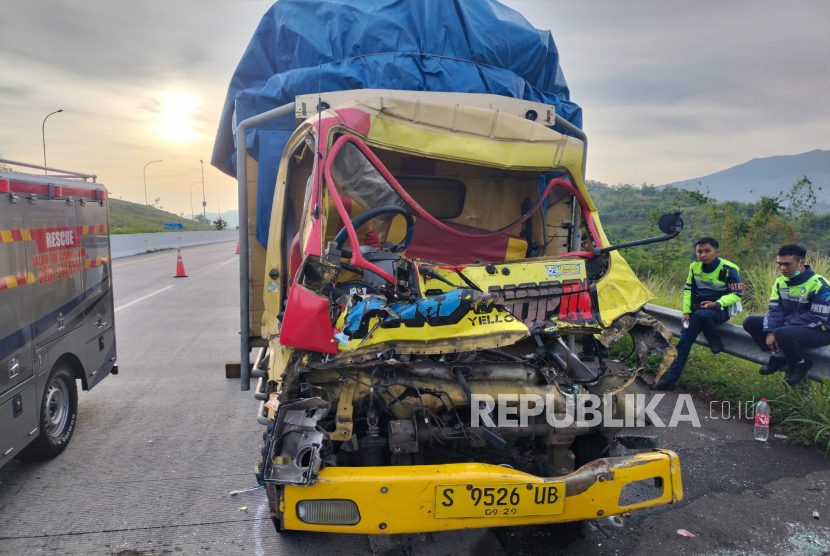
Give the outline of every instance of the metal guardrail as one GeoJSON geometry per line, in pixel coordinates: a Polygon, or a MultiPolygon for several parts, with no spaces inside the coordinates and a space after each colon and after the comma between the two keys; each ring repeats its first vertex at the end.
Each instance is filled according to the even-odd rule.
{"type": "MultiPolygon", "coordinates": [[[[768,361],[770,355],[766,352],[761,352],[747,332],[741,327],[733,324],[725,323],[715,327],[724,344],[724,353],[752,362],[763,364],[768,361]]],[[[822,347],[808,350],[809,357],[813,362],[813,367],[809,372],[808,377],[812,380],[820,382],[822,378],[830,380],[830,348],[822,347]]],[[[681,321],[682,313],[676,310],[651,304],[647,304],[644,308],[645,312],[657,318],[670,330],[675,337],[679,337],[682,327],[681,321]]],[[[708,347],[708,343],[701,333],[696,340],[697,344],[708,347]]]]}

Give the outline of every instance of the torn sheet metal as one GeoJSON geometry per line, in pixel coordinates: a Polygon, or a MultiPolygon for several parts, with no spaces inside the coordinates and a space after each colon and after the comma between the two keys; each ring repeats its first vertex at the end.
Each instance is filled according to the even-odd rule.
{"type": "Polygon", "coordinates": [[[641,310],[634,313],[626,314],[615,320],[604,332],[600,337],[600,341],[603,345],[607,346],[630,333],[633,339],[638,361],[637,368],[642,369],[648,368],[648,355],[664,355],[654,381],[658,381],[677,357],[676,347],[671,344],[672,333],[658,320],[641,310]]]}
{"type": "Polygon", "coordinates": [[[275,431],[266,449],[263,464],[263,480],[267,482],[302,486],[316,483],[322,461],[319,455],[325,434],[317,430],[317,423],[329,403],[319,398],[308,398],[280,405],[276,418],[275,431]]]}

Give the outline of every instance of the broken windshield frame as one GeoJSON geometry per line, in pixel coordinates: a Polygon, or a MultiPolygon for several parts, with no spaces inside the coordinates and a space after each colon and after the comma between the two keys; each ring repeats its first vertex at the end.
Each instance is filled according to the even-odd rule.
{"type": "MultiPolygon", "coordinates": [[[[327,154],[324,172],[327,189],[345,227],[352,249],[352,265],[375,272],[391,283],[396,283],[393,277],[375,265],[365,260],[360,252],[358,238],[349,214],[344,205],[337,190],[337,185],[365,210],[382,205],[395,205],[409,208],[432,225],[446,233],[465,238],[485,238],[499,235],[523,223],[537,211],[554,187],[558,185],[568,190],[577,200],[584,213],[596,245],[601,246],[601,240],[594,224],[591,211],[579,191],[568,181],[561,178],[552,179],[545,190],[527,212],[514,222],[497,230],[483,234],[472,234],[455,230],[431,215],[418,204],[405,190],[371,150],[357,136],[345,134],[338,137],[327,154]]],[[[379,215],[380,225],[394,215],[379,215]]],[[[570,253],[592,258],[592,253],[570,253]]]]}

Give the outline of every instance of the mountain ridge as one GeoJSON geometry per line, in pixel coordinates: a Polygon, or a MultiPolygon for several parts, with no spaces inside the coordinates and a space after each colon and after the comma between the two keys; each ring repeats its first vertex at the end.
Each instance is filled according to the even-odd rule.
{"type": "Polygon", "coordinates": [[[804,153],[757,158],[705,176],[673,182],[659,187],[675,187],[680,189],[704,191],[708,190],[708,195],[718,200],[752,202],[762,197],[775,197],[782,193],[787,193],[794,184],[805,175],[812,182],[818,203],[817,207],[825,212],[830,211],[830,150],[815,149],[804,153]]]}

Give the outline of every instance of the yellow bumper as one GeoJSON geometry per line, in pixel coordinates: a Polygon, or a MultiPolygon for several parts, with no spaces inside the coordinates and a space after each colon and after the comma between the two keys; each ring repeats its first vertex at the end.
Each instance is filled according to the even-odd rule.
{"type": "Polygon", "coordinates": [[[293,530],[369,534],[394,534],[574,521],[616,515],[645,508],[679,502],[683,496],[679,458],[675,453],[667,450],[657,451],[629,456],[596,460],[565,477],[543,478],[499,466],[477,463],[415,466],[398,466],[365,468],[333,467],[322,470],[317,485],[306,487],[285,486],[279,508],[283,514],[283,528],[293,530]],[[440,485],[457,485],[463,488],[472,484],[498,485],[505,483],[524,483],[536,485],[547,483],[564,483],[565,499],[563,512],[555,515],[518,517],[451,518],[435,518],[436,488],[440,485]],[[297,514],[297,504],[305,500],[350,500],[356,503],[360,514],[359,522],[354,525],[325,525],[304,523],[297,514]],[[663,490],[656,498],[628,506],[619,506],[620,493],[626,484],[656,478],[663,490]]]}

